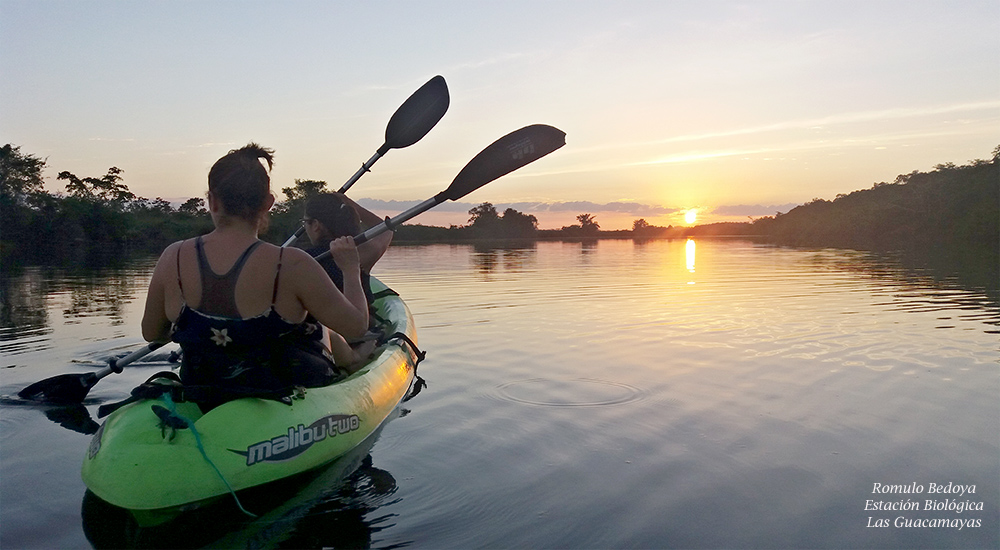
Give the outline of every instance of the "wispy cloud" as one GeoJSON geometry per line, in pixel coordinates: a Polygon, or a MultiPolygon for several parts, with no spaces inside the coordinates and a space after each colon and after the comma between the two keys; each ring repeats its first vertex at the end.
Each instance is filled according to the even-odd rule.
{"type": "Polygon", "coordinates": [[[758,204],[752,205],[744,205],[746,204],[720,206],[711,210],[712,214],[724,216],[758,216],[773,215],[777,212],[787,212],[799,205],[796,203],[788,203],[777,205],[762,205],[758,204]]]}
{"type": "Polygon", "coordinates": [[[815,118],[791,120],[764,125],[713,132],[676,136],[650,142],[648,144],[661,144],[696,141],[715,138],[755,134],[792,129],[816,129],[845,124],[883,120],[904,119],[963,112],[992,111],[991,118],[1000,115],[1000,100],[921,107],[899,108],[838,114],[815,118]]]}
{"type": "Polygon", "coordinates": [[[496,65],[508,63],[525,59],[534,59],[539,55],[537,52],[533,53],[522,52],[524,53],[513,52],[511,53],[503,54],[484,59],[459,63],[448,67],[444,72],[448,74],[452,74],[460,71],[472,69],[479,69],[496,65]]]}
{"type": "MultiPolygon", "coordinates": [[[[900,108],[842,113],[819,117],[797,119],[740,128],[674,136],[637,142],[625,142],[609,143],[583,148],[575,148],[572,153],[590,155],[597,152],[617,150],[636,150],[664,145],[689,144],[724,138],[761,135],[792,130],[809,131],[831,130],[844,125],[878,121],[917,119],[922,117],[966,113],[984,113],[971,121],[1000,121],[1000,100],[984,101],[932,106],[900,108]]],[[[793,142],[762,147],[743,147],[686,151],[658,158],[625,163],[616,165],[636,166],[656,164],[691,162],[723,157],[770,153],[781,151],[830,148],[857,143],[861,141],[913,139],[960,134],[964,132],[956,127],[952,129],[917,132],[910,130],[896,132],[884,131],[877,135],[867,134],[856,134],[844,136],[837,140],[826,137],[809,140],[799,139],[793,142]]],[[[971,122],[966,117],[960,122],[971,122]]]]}
{"type": "MultiPolygon", "coordinates": [[[[845,136],[835,139],[825,136],[813,139],[800,139],[776,143],[766,147],[725,149],[704,151],[688,151],[651,159],[621,164],[625,166],[638,166],[693,162],[726,157],[742,157],[754,155],[769,154],[791,155],[797,152],[828,149],[841,149],[847,147],[872,147],[884,149],[886,145],[912,142],[932,138],[953,137],[967,135],[971,132],[962,125],[955,125],[947,128],[924,131],[903,130],[896,132],[889,131],[872,134],[845,136]]],[[[999,112],[994,120],[1000,120],[999,112]]]]}
{"type": "MultiPolygon", "coordinates": [[[[685,208],[643,204],[636,202],[619,201],[607,203],[597,203],[589,201],[570,201],[568,202],[533,202],[495,203],[494,207],[501,213],[509,208],[528,214],[534,214],[564,212],[614,213],[638,216],[660,216],[673,214],[686,210],[685,208]]],[[[711,213],[724,216],[755,216],[772,215],[776,212],[786,212],[798,205],[794,203],[774,205],[736,205],[720,206],[712,209],[711,213]]],[[[357,202],[370,210],[401,212],[418,204],[422,201],[404,201],[363,198],[357,202]]],[[[436,211],[449,212],[467,212],[481,203],[476,203],[447,201],[436,207],[436,211]]]]}

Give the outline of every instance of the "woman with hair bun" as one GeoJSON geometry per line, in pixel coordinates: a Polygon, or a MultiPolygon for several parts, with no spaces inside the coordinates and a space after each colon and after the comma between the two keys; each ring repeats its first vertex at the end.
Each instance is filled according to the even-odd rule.
{"type": "Polygon", "coordinates": [[[304,322],[309,315],[346,338],[360,338],[369,326],[368,306],[361,282],[358,249],[350,236],[333,239],[327,244],[335,263],[344,275],[342,292],[313,258],[300,249],[279,247],[259,240],[257,235],[267,227],[268,213],[275,200],[270,190],[269,172],[273,164],[273,150],[251,143],[224,156],[215,163],[208,176],[208,207],[215,229],[206,235],[170,244],[159,257],[150,282],[142,324],[143,337],[150,342],[178,341],[184,353],[179,377],[185,385],[212,386],[238,392],[285,389],[294,386],[320,386],[331,382],[339,375],[332,359],[301,346],[302,336],[312,326],[304,322]]]}

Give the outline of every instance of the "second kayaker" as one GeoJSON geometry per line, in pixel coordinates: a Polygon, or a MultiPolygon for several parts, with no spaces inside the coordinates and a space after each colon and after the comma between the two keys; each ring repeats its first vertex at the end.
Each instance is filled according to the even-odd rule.
{"type": "MultiPolygon", "coordinates": [[[[382,223],[382,219],[341,193],[322,193],[309,198],[302,221],[313,247],[306,250],[314,257],[326,251],[334,240],[359,234],[366,229],[382,223]]],[[[388,230],[357,247],[360,265],[362,286],[369,308],[375,299],[371,289],[370,274],[374,265],[385,253],[392,241],[393,233],[388,230]]],[[[346,339],[336,333],[325,334],[325,343],[338,359],[342,357],[351,359],[352,364],[357,364],[373,350],[376,344],[370,339],[348,343],[346,339]]],[[[344,274],[333,258],[325,258],[319,262],[339,289],[343,289],[344,274]]]]}
{"type": "MultiPolygon", "coordinates": [[[[310,198],[307,202],[302,220],[308,236],[314,246],[306,251],[315,257],[326,251],[331,241],[338,238],[358,235],[362,232],[383,222],[381,218],[358,204],[342,193],[320,193],[310,198]]],[[[375,264],[384,254],[390,245],[393,237],[393,231],[386,231],[358,246],[362,283],[363,289],[370,305],[374,299],[370,285],[370,274],[375,264]]],[[[320,262],[338,288],[343,289],[343,273],[332,258],[326,258],[320,262]]]]}

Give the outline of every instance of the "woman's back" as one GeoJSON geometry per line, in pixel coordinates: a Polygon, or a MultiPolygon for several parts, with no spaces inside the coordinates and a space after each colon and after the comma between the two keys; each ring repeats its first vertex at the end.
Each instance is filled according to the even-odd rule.
{"type": "MultiPolygon", "coordinates": [[[[306,312],[294,294],[294,282],[296,278],[294,257],[271,244],[261,243],[252,250],[246,258],[233,287],[233,297],[239,318],[245,319],[268,313],[272,305],[277,313],[286,320],[293,323],[301,322],[306,312]]],[[[216,311],[201,306],[213,303],[218,296],[203,297],[203,272],[199,264],[196,243],[193,239],[180,244],[179,269],[183,295],[178,297],[175,307],[167,309],[180,312],[181,300],[189,306],[206,314],[232,316],[223,311],[216,311]]],[[[211,277],[229,273],[245,251],[257,241],[241,242],[246,239],[226,239],[210,234],[202,238],[202,251],[211,277]]]]}

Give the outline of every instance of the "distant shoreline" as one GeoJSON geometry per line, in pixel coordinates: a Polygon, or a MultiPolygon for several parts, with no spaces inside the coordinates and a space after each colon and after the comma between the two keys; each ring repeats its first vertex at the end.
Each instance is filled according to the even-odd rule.
{"type": "MultiPolygon", "coordinates": [[[[996,147],[991,161],[978,160],[964,166],[938,165],[933,171],[904,173],[891,182],[876,182],[871,188],[837,196],[834,200],[816,199],[785,212],[741,222],[724,222],[680,227],[651,225],[641,218],[634,220],[632,230],[601,230],[598,219],[588,212],[575,216],[579,223],[557,229],[539,229],[536,217],[507,207],[502,213],[488,201],[469,210],[469,225],[442,227],[406,223],[395,228],[394,242],[401,244],[578,241],[609,239],[651,240],[697,238],[741,238],[783,246],[824,247],[879,251],[936,251],[950,255],[952,250],[974,250],[990,262],[1000,254],[1000,146],[996,147]]],[[[167,200],[136,197],[122,181],[121,170],[112,167],[103,178],[79,178],[65,171],[59,177],[73,182],[71,194],[51,194],[43,190],[41,174],[45,161],[7,145],[8,156],[27,167],[0,200],[0,220],[4,220],[0,243],[0,258],[6,263],[42,259],[77,258],[91,250],[100,255],[122,255],[161,251],[167,244],[212,231],[213,226],[202,199],[191,199],[175,209],[167,200]]],[[[297,181],[295,189],[283,189],[289,199],[276,205],[270,216],[269,230],[261,238],[278,245],[298,229],[305,199],[325,189],[325,182],[297,181]]]]}

